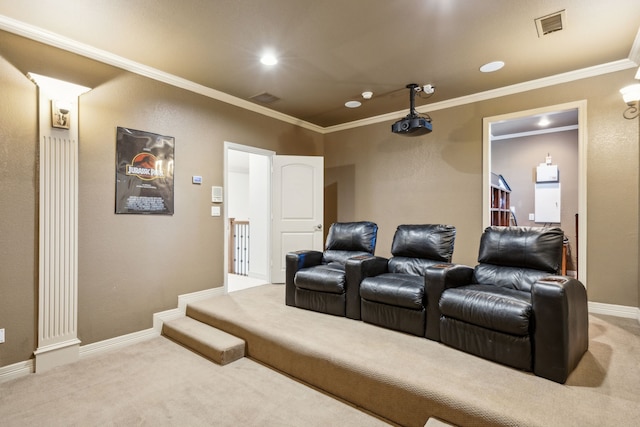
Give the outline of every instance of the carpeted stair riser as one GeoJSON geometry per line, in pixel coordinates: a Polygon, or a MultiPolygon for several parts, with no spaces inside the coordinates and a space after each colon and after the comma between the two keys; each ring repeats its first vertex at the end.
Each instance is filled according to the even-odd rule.
{"type": "Polygon", "coordinates": [[[187,316],[245,339],[248,344],[246,355],[356,406],[400,425],[411,426],[423,426],[426,419],[433,416],[445,418],[459,425],[498,426],[517,422],[505,415],[497,417],[498,421],[489,414],[481,414],[457,399],[428,392],[370,368],[364,368],[356,362],[347,362],[340,354],[333,354],[329,348],[323,349],[311,348],[289,339],[277,330],[266,331],[258,326],[256,330],[244,327],[221,313],[207,310],[205,304],[194,303],[187,306],[187,316]],[[454,413],[450,410],[456,406],[454,413]]]}
{"type": "Polygon", "coordinates": [[[203,323],[189,317],[184,317],[164,323],[162,331],[164,335],[199,353],[221,365],[225,365],[245,357],[245,341],[232,335],[203,323]]]}
{"type": "Polygon", "coordinates": [[[341,317],[284,306],[284,287],[280,285],[267,285],[191,303],[187,307],[187,315],[245,340],[247,356],[312,386],[399,425],[423,426],[428,419],[434,417],[454,425],[501,426],[525,425],[532,426],[565,425],[569,426],[632,425],[629,421],[640,417],[640,409],[634,396],[640,395],[637,381],[622,387],[612,387],[611,382],[619,383],[638,373],[637,360],[628,360],[627,354],[637,354],[637,339],[629,332],[622,341],[612,340],[613,348],[619,348],[614,357],[607,341],[616,328],[596,318],[590,318],[590,350],[564,385],[560,384],[462,352],[433,341],[341,317]]]}

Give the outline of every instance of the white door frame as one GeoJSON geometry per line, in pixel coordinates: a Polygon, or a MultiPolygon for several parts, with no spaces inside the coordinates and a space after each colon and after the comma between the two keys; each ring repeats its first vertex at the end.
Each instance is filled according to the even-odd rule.
{"type": "MultiPolygon", "coordinates": [[[[224,144],[224,159],[223,196],[224,224],[224,278],[224,293],[228,292],[228,272],[229,250],[229,244],[230,231],[229,226],[228,203],[229,197],[227,180],[229,171],[228,153],[230,150],[239,151],[266,156],[271,159],[276,153],[272,151],[225,141],[224,144]]],[[[268,230],[267,237],[267,253],[265,254],[268,263],[271,259],[271,229],[268,230]]],[[[271,174],[264,178],[269,180],[268,191],[271,192],[271,174]]],[[[270,282],[271,276],[270,268],[268,271],[268,282],[270,282]]],[[[267,194],[267,199],[271,204],[271,194],[267,194]]],[[[268,214],[270,215],[271,209],[270,205],[268,214]]]]}
{"type": "Polygon", "coordinates": [[[483,230],[491,224],[490,213],[491,155],[491,137],[490,132],[491,124],[495,122],[559,111],[577,109],[578,113],[578,218],[579,233],[578,238],[578,279],[587,287],[587,154],[587,100],[581,100],[573,102],[495,116],[483,118],[483,207],[482,218],[483,230]]]}

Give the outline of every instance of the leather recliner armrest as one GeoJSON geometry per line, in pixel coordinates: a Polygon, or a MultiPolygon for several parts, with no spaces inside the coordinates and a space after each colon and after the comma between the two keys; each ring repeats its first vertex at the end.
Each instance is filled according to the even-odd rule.
{"type": "Polygon", "coordinates": [[[469,266],[458,264],[437,264],[429,267],[425,271],[425,290],[427,298],[426,313],[426,328],[425,337],[440,342],[440,321],[441,313],[439,307],[439,301],[442,294],[446,289],[470,284],[473,276],[473,268],[469,266]]]}
{"type": "Polygon", "coordinates": [[[303,268],[311,267],[322,263],[323,253],[319,251],[311,250],[299,250],[301,251],[290,252],[286,254],[285,259],[285,293],[286,291],[285,300],[286,305],[295,306],[295,289],[294,280],[296,272],[303,268]]]}
{"type": "Polygon", "coordinates": [[[346,317],[357,320],[361,319],[360,285],[363,279],[385,273],[387,270],[388,259],[382,257],[370,255],[354,256],[347,260],[345,265],[346,281],[346,317]]]}
{"type": "Polygon", "coordinates": [[[559,383],[564,383],[569,375],[576,366],[588,348],[588,304],[586,290],[582,283],[575,279],[565,276],[548,276],[534,283],[531,290],[533,313],[535,320],[534,343],[534,374],[559,383]]]}

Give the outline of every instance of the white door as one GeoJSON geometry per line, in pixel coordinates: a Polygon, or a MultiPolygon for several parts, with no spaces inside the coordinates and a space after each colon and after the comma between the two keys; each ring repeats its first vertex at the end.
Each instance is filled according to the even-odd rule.
{"type": "Polygon", "coordinates": [[[273,176],[272,205],[273,213],[271,279],[271,283],[285,283],[285,253],[298,250],[309,249],[323,251],[323,199],[324,195],[323,172],[323,157],[309,156],[273,156],[273,176]]]}

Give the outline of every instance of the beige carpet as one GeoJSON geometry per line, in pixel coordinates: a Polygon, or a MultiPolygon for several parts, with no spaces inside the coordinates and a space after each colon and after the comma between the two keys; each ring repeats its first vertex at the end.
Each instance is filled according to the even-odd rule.
{"type": "MultiPolygon", "coordinates": [[[[202,301],[190,308],[247,341],[247,354],[282,371],[289,372],[338,396],[355,396],[356,404],[404,425],[422,426],[430,415],[460,425],[574,426],[636,426],[640,417],[640,327],[636,320],[590,315],[590,350],[566,383],[562,385],[471,356],[431,341],[387,330],[360,322],[285,306],[283,285],[266,285],[202,301]]],[[[221,367],[164,338],[159,338],[118,350],[84,359],[74,364],[0,384],[0,426],[206,426],[368,426],[385,425],[382,421],[246,358],[221,367]]]]}
{"type": "Polygon", "coordinates": [[[86,358],[74,364],[0,384],[0,426],[242,426],[379,426],[387,424],[348,405],[280,374],[254,361],[244,358],[225,366],[220,366],[163,337],[154,339],[105,354],[86,358]]]}
{"type": "Polygon", "coordinates": [[[567,382],[563,385],[472,356],[432,341],[384,329],[357,321],[284,306],[284,285],[266,285],[190,304],[188,310],[191,316],[216,326],[245,340],[249,356],[386,418],[403,425],[423,425],[431,415],[457,425],[589,426],[618,426],[637,425],[640,415],[640,327],[636,320],[590,315],[590,349],[567,382]]]}

